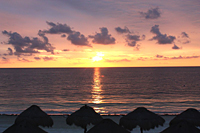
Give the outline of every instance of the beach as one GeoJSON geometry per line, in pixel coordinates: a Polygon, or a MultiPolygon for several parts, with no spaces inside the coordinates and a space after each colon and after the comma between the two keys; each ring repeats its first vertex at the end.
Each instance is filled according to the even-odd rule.
{"type": "MultiPolygon", "coordinates": [[[[44,127],[46,128],[42,127],[41,128],[49,133],[82,133],[85,131],[80,127],[78,127],[74,125],[70,126],[66,124],[66,121],[67,115],[52,115],[51,118],[53,119],[54,123],[54,125],[50,128],[44,127]]],[[[17,116],[15,115],[0,115],[0,132],[2,132],[12,125],[14,122],[17,116]]],[[[168,127],[169,126],[169,122],[176,116],[174,115],[162,115],[162,116],[165,120],[165,122],[163,126],[159,126],[158,128],[152,129],[148,131],[144,131],[144,133],[158,133],[162,131],[168,127]]],[[[122,116],[120,115],[104,115],[103,118],[109,118],[116,122],[117,123],[119,123],[119,121],[122,116]]],[[[140,133],[140,129],[141,128],[137,127],[130,132],[132,133],[140,133]]],[[[95,125],[89,125],[88,128],[88,130],[94,126],[95,125]]]]}

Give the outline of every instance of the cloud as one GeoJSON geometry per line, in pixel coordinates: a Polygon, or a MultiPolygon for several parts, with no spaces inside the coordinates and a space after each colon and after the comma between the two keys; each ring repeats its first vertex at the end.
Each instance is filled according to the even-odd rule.
{"type": "Polygon", "coordinates": [[[138,43],[135,47],[134,51],[139,51],[140,49],[140,45],[138,43]]]}
{"type": "Polygon", "coordinates": [[[140,45],[136,43],[139,41],[141,41],[145,39],[145,35],[139,36],[141,35],[135,35],[134,33],[130,32],[130,31],[125,25],[124,29],[120,27],[116,27],[115,29],[118,33],[123,34],[125,34],[125,39],[127,43],[127,45],[131,47],[135,47],[135,51],[139,51],[140,47],[140,45]]]}
{"type": "Polygon", "coordinates": [[[67,36],[64,34],[62,34],[61,37],[64,38],[67,36]]]}
{"type": "Polygon", "coordinates": [[[101,27],[103,28],[100,28],[101,33],[97,33],[94,35],[90,35],[89,38],[93,38],[92,42],[96,44],[103,44],[104,45],[115,44],[115,40],[117,40],[113,37],[111,37],[111,34],[108,34],[108,29],[105,27],[101,27]]]}
{"type": "MultiPolygon", "coordinates": [[[[8,44],[13,46],[15,50],[14,54],[19,56],[23,54],[28,54],[32,55],[34,53],[39,53],[38,50],[45,50],[45,51],[53,53],[53,51],[55,48],[49,43],[48,42],[48,38],[41,32],[40,32],[37,34],[43,38],[43,41],[36,37],[31,39],[32,38],[26,37],[28,36],[22,37],[19,33],[15,32],[12,33],[11,31],[9,32],[5,30],[1,32],[3,33],[3,34],[8,36],[9,38],[7,43],[4,44],[8,44]]],[[[10,55],[11,53],[11,49],[9,49],[10,55]]]]}
{"type": "Polygon", "coordinates": [[[125,59],[115,60],[111,60],[107,59],[104,61],[109,62],[131,62],[131,60],[125,59]]]}
{"type": "Polygon", "coordinates": [[[39,57],[34,57],[35,60],[41,60],[41,58],[39,57]]]}
{"type": "Polygon", "coordinates": [[[5,57],[2,57],[2,61],[9,61],[9,59],[5,57]]]}
{"type": "Polygon", "coordinates": [[[89,43],[87,39],[84,35],[79,32],[74,32],[70,34],[69,35],[67,38],[67,40],[71,41],[72,44],[82,46],[87,46],[92,47],[89,43]]]}
{"type": "Polygon", "coordinates": [[[71,45],[72,44],[79,46],[87,46],[91,47],[91,46],[88,41],[88,38],[84,36],[84,35],[79,32],[75,31],[73,31],[71,27],[66,24],[56,23],[58,24],[56,24],[52,22],[47,22],[49,21],[46,22],[51,28],[47,30],[40,30],[38,34],[43,37],[44,37],[45,34],[62,34],[61,36],[62,38],[67,37],[67,40],[71,41],[71,45]]]}
{"type": "Polygon", "coordinates": [[[182,32],[181,35],[182,38],[189,38],[189,36],[186,32],[182,32]]]}
{"type": "Polygon", "coordinates": [[[4,56],[13,55],[13,50],[10,48],[8,48],[7,52],[9,53],[5,53],[3,54],[4,56]]]}
{"type": "Polygon", "coordinates": [[[144,17],[146,18],[144,19],[156,19],[160,17],[161,16],[161,12],[160,12],[158,7],[150,9],[146,12],[138,12],[144,17]]]}
{"type": "Polygon", "coordinates": [[[27,59],[23,58],[21,58],[23,59],[18,58],[18,61],[25,62],[33,62],[27,59]]]}
{"type": "Polygon", "coordinates": [[[152,33],[156,35],[157,36],[154,36],[151,40],[150,38],[151,42],[153,40],[157,40],[157,43],[160,44],[172,44],[176,38],[175,36],[165,35],[167,34],[162,34],[159,29],[159,25],[156,25],[152,27],[150,31],[152,33]]]}
{"type": "Polygon", "coordinates": [[[181,49],[181,48],[174,44],[175,45],[171,48],[174,49],[181,49]]]}
{"type": "Polygon", "coordinates": [[[34,57],[35,60],[42,60],[43,59],[45,61],[49,61],[54,59],[54,57],[50,57],[47,56],[43,57],[34,57]]]}
{"type": "Polygon", "coordinates": [[[10,48],[8,48],[8,55],[13,55],[13,50],[10,48]]]}
{"type": "Polygon", "coordinates": [[[182,32],[180,36],[178,38],[180,39],[178,41],[183,44],[187,44],[191,42],[190,39],[189,35],[185,32],[182,32]]]}
{"type": "Polygon", "coordinates": [[[172,57],[168,59],[189,59],[196,58],[200,58],[200,56],[181,56],[181,55],[177,57],[172,57]]]}
{"type": "Polygon", "coordinates": [[[127,36],[126,34],[126,39],[127,45],[133,47],[138,46],[136,44],[137,42],[145,39],[145,35],[140,36],[138,35],[134,35],[128,34],[127,36]]]}
{"type": "Polygon", "coordinates": [[[121,34],[126,33],[130,33],[129,29],[126,27],[125,26],[123,30],[121,27],[116,27],[115,30],[118,31],[116,32],[121,34]]]}
{"type": "Polygon", "coordinates": [[[70,26],[67,26],[69,25],[59,23],[55,24],[56,23],[46,21],[46,22],[51,28],[47,30],[43,30],[44,33],[55,34],[59,34],[64,33],[69,34],[73,32],[70,26]]]}
{"type": "Polygon", "coordinates": [[[148,59],[147,57],[140,57],[136,60],[139,60],[144,61],[148,59]]]}
{"type": "Polygon", "coordinates": [[[42,59],[45,61],[49,61],[55,59],[52,57],[47,57],[47,56],[42,59]]]}
{"type": "Polygon", "coordinates": [[[163,58],[163,55],[158,55],[157,53],[156,58],[163,58]]]}
{"type": "Polygon", "coordinates": [[[71,51],[68,49],[64,49],[61,51],[71,51]]]}
{"type": "Polygon", "coordinates": [[[200,56],[183,56],[179,55],[181,56],[167,57],[162,55],[158,55],[157,53],[156,58],[158,58],[162,60],[167,60],[180,59],[189,59],[196,58],[200,58],[200,56]]]}

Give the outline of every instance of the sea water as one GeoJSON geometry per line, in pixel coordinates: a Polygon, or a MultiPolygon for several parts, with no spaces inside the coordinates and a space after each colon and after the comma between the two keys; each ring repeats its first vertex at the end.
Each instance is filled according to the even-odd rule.
{"type": "Polygon", "coordinates": [[[97,113],[104,114],[125,114],[139,107],[145,107],[151,111],[160,114],[177,114],[189,108],[195,108],[200,111],[200,67],[154,67],[136,68],[131,68],[18,68],[0,69],[0,114],[19,114],[28,107],[34,104],[40,106],[42,110],[43,110],[49,114],[70,114],[78,109],[85,104],[86,104],[94,108],[97,113]]]}

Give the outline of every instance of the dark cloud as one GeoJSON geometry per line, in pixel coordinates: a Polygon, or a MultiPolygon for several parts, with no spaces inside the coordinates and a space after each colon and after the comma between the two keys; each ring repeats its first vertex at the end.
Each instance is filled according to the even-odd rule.
{"type": "MultiPolygon", "coordinates": [[[[15,50],[14,54],[19,56],[23,54],[30,54],[30,55],[34,53],[39,53],[38,50],[45,50],[45,51],[53,53],[53,50],[55,49],[49,42],[48,44],[48,39],[40,30],[38,34],[38,35],[42,37],[43,39],[43,41],[36,37],[31,39],[32,38],[30,38],[26,36],[27,37],[22,37],[19,33],[15,32],[12,33],[11,31],[9,32],[8,32],[5,30],[1,32],[3,33],[3,34],[8,36],[9,38],[8,42],[4,44],[8,44],[13,46],[15,50]]],[[[8,50],[11,52],[11,49],[8,50]]]]}
{"type": "Polygon", "coordinates": [[[41,60],[41,58],[39,57],[34,57],[35,60],[41,60]]]}
{"type": "Polygon", "coordinates": [[[140,45],[138,43],[135,47],[134,51],[139,51],[140,49],[140,45]]]}
{"type": "Polygon", "coordinates": [[[68,49],[64,49],[61,51],[71,51],[68,49]]]}
{"type": "Polygon", "coordinates": [[[45,61],[49,61],[54,59],[54,57],[46,57],[48,56],[42,58],[40,57],[34,57],[35,60],[42,60],[43,59],[45,61]]]}
{"type": "Polygon", "coordinates": [[[180,59],[189,59],[196,58],[200,58],[200,56],[180,56],[182,55],[178,56],[170,57],[166,57],[162,55],[156,55],[157,58],[160,58],[160,60],[167,60],[180,59]]]}
{"type": "Polygon", "coordinates": [[[121,34],[126,33],[130,33],[129,29],[126,27],[124,27],[124,29],[120,27],[116,27],[115,30],[118,31],[116,32],[121,34]]]}
{"type": "Polygon", "coordinates": [[[163,58],[163,55],[158,55],[157,53],[156,58],[163,58]]]}
{"type": "Polygon", "coordinates": [[[174,49],[181,49],[181,48],[174,44],[175,45],[171,48],[174,49]]]}
{"type": "Polygon", "coordinates": [[[67,36],[64,34],[62,34],[61,37],[64,38],[67,36]]]}
{"type": "Polygon", "coordinates": [[[140,57],[136,60],[139,60],[144,61],[148,59],[147,57],[143,58],[145,57],[140,57]]]}
{"type": "Polygon", "coordinates": [[[18,58],[18,61],[25,62],[33,62],[27,59],[23,58],[21,58],[23,59],[18,58]]]}
{"type": "Polygon", "coordinates": [[[96,33],[95,35],[91,35],[88,37],[93,38],[92,42],[96,44],[103,44],[104,45],[115,44],[115,40],[117,40],[113,37],[111,37],[111,34],[108,34],[108,29],[105,27],[101,27],[103,28],[100,28],[101,33],[96,33]]]}
{"type": "Polygon", "coordinates": [[[88,41],[86,37],[82,34],[79,32],[74,32],[70,34],[69,35],[67,38],[67,40],[71,41],[72,44],[82,46],[87,46],[91,47],[91,46],[88,41]]]}
{"type": "Polygon", "coordinates": [[[111,60],[107,59],[104,61],[109,62],[131,62],[131,60],[125,59],[115,60],[111,60]]]}
{"type": "Polygon", "coordinates": [[[13,50],[10,48],[8,48],[7,52],[9,53],[5,53],[3,54],[4,56],[13,55],[13,50]]]}
{"type": "Polygon", "coordinates": [[[6,36],[10,37],[7,43],[8,44],[13,44],[11,45],[22,47],[29,46],[29,43],[31,43],[31,41],[29,37],[24,37],[24,38],[19,34],[17,32],[11,33],[13,32],[9,32],[5,30],[1,32],[3,33],[1,34],[8,35],[6,36]]]}
{"type": "Polygon", "coordinates": [[[176,56],[170,57],[172,56],[169,57],[157,54],[158,55],[155,55],[156,58],[149,57],[151,58],[144,57],[140,57],[137,59],[142,61],[151,60],[170,60],[185,59],[193,59],[200,58],[200,56],[180,56],[182,55],[178,56],[176,56]]]}
{"type": "Polygon", "coordinates": [[[169,34],[169,36],[165,34],[162,34],[159,29],[159,25],[156,25],[152,27],[150,32],[156,35],[157,36],[155,36],[151,39],[149,40],[157,40],[157,43],[160,44],[172,44],[176,38],[175,36],[170,36],[169,34]]]}
{"type": "Polygon", "coordinates": [[[182,32],[180,36],[178,38],[180,39],[178,41],[183,44],[186,44],[190,43],[190,39],[188,34],[186,32],[182,32]]]}
{"type": "Polygon", "coordinates": [[[126,39],[125,39],[127,43],[127,45],[133,47],[137,47],[138,51],[139,49],[139,45],[136,43],[139,41],[141,41],[145,39],[145,35],[139,36],[140,35],[136,35],[128,34],[127,36],[126,34],[126,39]]]}
{"type": "Polygon", "coordinates": [[[182,44],[186,44],[190,43],[190,40],[186,40],[182,42],[182,44]]]}
{"type": "Polygon", "coordinates": [[[46,22],[51,28],[47,30],[43,30],[44,33],[55,34],[60,34],[64,33],[69,34],[73,32],[70,26],[69,26],[65,24],[58,23],[56,24],[52,22],[47,22],[49,21],[46,22]]]}
{"type": "Polygon", "coordinates": [[[161,12],[160,12],[158,7],[156,8],[149,9],[147,12],[139,12],[141,15],[145,17],[145,19],[156,19],[160,17],[161,16],[161,12]]]}
{"type": "Polygon", "coordinates": [[[67,40],[71,41],[71,45],[72,44],[79,46],[87,46],[91,47],[91,46],[88,41],[88,38],[84,36],[84,35],[79,32],[75,31],[73,31],[71,27],[66,24],[62,24],[58,23],[56,24],[52,22],[47,22],[49,21],[45,22],[50,26],[51,26],[51,28],[47,30],[43,30],[43,31],[40,30],[38,34],[43,37],[44,37],[44,34],[62,34],[61,36],[62,38],[67,37],[67,40]]]}
{"type": "Polygon", "coordinates": [[[182,38],[189,38],[189,36],[186,32],[182,32],[181,35],[182,38]]]}
{"type": "Polygon", "coordinates": [[[8,48],[8,55],[13,55],[13,50],[10,48],[8,48]]]}
{"type": "Polygon", "coordinates": [[[2,61],[8,61],[9,59],[5,57],[2,57],[2,61]]]}
{"type": "Polygon", "coordinates": [[[130,30],[126,27],[124,27],[124,29],[120,27],[116,27],[115,29],[118,33],[123,34],[125,34],[125,39],[127,43],[127,45],[131,47],[135,47],[135,51],[139,51],[140,47],[139,43],[138,45],[137,42],[140,41],[141,41],[145,39],[145,35],[139,36],[141,35],[135,35],[134,33],[130,32],[130,30]]]}
{"type": "Polygon", "coordinates": [[[189,59],[196,58],[200,58],[200,56],[181,56],[181,55],[177,57],[172,57],[168,59],[189,59]]]}
{"type": "Polygon", "coordinates": [[[49,61],[55,59],[52,57],[47,57],[47,56],[42,59],[45,61],[49,61]]]}

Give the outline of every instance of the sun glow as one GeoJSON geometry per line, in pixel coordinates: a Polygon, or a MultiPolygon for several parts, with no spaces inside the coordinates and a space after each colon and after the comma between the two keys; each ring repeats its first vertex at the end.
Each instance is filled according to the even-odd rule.
{"type": "Polygon", "coordinates": [[[95,54],[97,55],[92,58],[93,62],[103,60],[103,58],[104,54],[102,52],[98,52],[95,54]]]}

